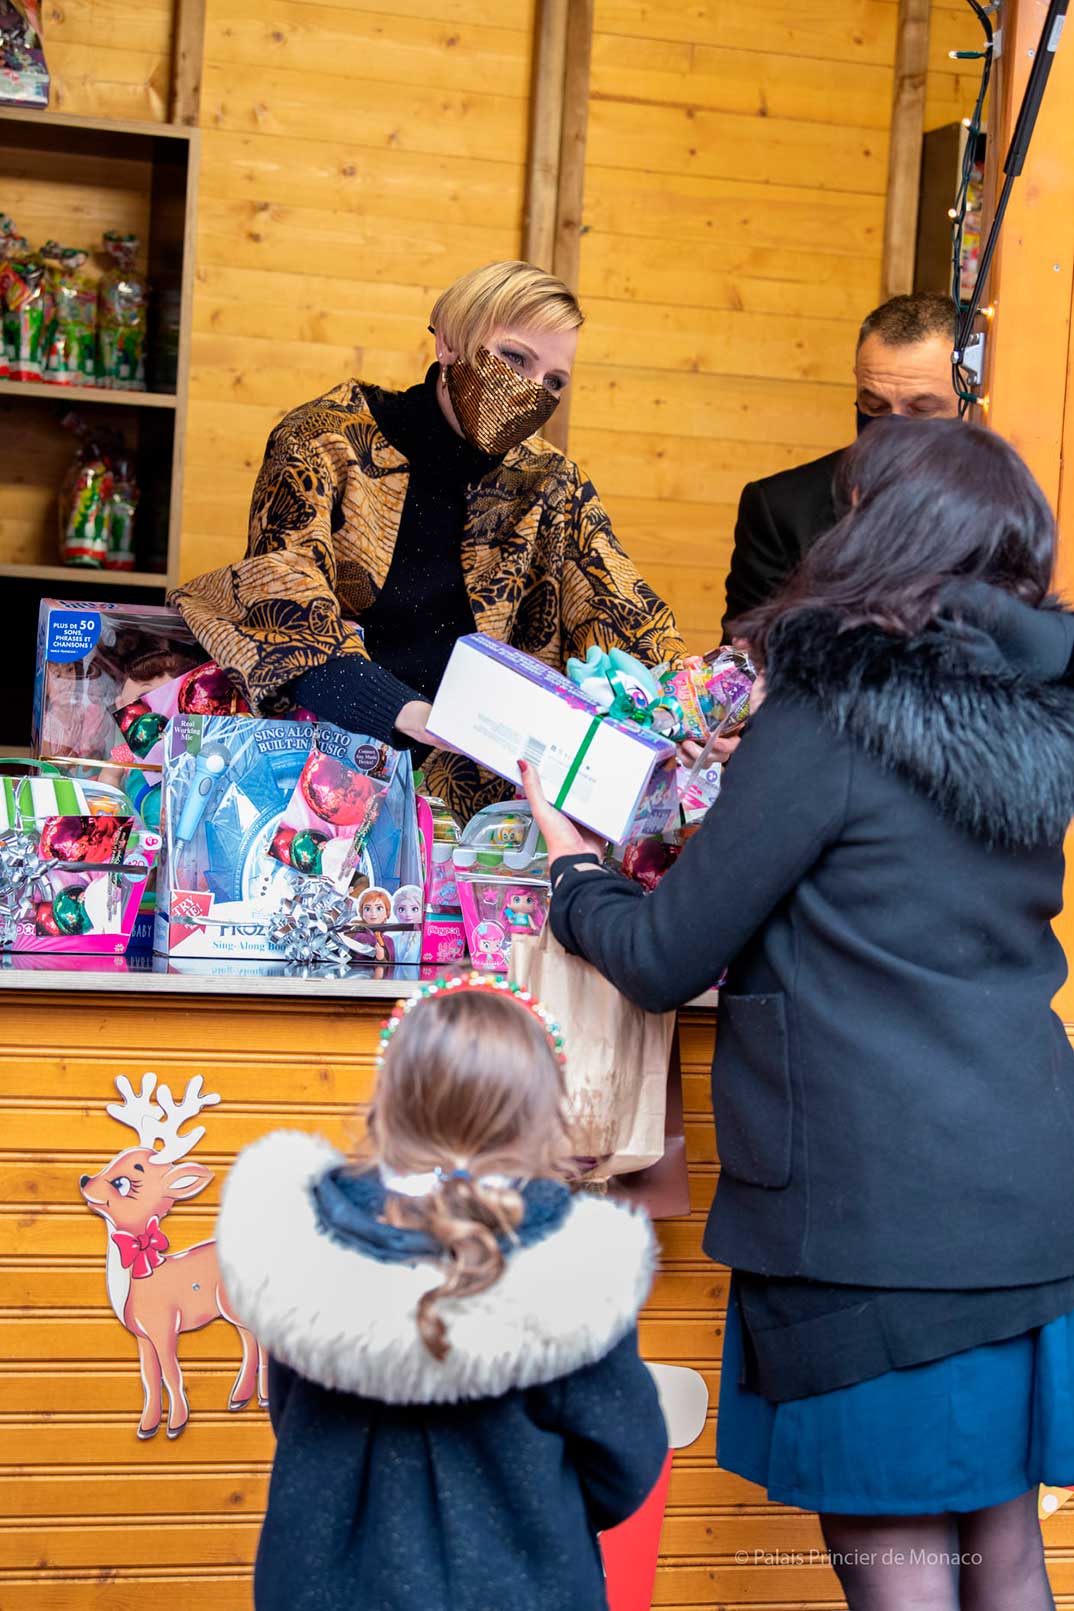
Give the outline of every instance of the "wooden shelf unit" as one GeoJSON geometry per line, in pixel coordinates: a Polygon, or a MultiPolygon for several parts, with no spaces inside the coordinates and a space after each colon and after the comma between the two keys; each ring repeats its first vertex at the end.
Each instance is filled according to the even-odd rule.
{"type": "Polygon", "coordinates": [[[183,459],[188,398],[199,133],[190,125],[107,120],[0,106],[0,191],[18,229],[36,247],[49,237],[99,253],[102,231],[111,227],[139,235],[149,291],[146,393],[0,379],[0,629],[17,650],[0,673],[1,744],[26,742],[29,731],[37,605],[42,596],[109,599],[139,590],[145,600],[158,602],[178,578],[183,459]],[[126,573],[58,565],[56,505],[60,479],[74,452],[74,442],[58,423],[72,408],[92,423],[121,430],[131,449],[141,494],[135,536],[138,571],[126,573]]]}
{"type": "Polygon", "coordinates": [[[165,574],[159,572],[119,571],[83,566],[40,565],[0,562],[0,578],[47,581],[62,584],[66,588],[77,585],[80,595],[92,590],[94,585],[166,588],[168,584],[165,574]]]}
{"type": "Polygon", "coordinates": [[[175,409],[177,404],[176,394],[114,390],[98,387],[57,385],[43,382],[28,382],[0,379],[0,396],[41,399],[71,405],[88,403],[130,407],[175,409]]]}

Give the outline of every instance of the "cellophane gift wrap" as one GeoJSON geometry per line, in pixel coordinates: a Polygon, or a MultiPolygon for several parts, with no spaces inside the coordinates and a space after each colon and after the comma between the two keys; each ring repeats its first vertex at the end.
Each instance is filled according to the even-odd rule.
{"type": "Polygon", "coordinates": [[[572,1149],[585,1180],[601,1181],[648,1167],[663,1156],[668,1069],[675,1027],[675,1013],[652,1015],[633,1005],[587,962],[564,951],[547,923],[537,938],[517,937],[510,952],[510,976],[546,1005],[562,1027],[566,1042],[568,1115],[572,1149]]]}

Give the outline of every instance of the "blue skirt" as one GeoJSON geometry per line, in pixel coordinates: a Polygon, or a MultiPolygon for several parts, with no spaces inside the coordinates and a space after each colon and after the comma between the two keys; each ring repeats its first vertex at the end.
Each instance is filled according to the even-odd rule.
{"type": "Polygon", "coordinates": [[[717,1463],[766,1489],[771,1500],[827,1514],[912,1515],[976,1510],[1005,1502],[1041,1484],[1074,1487],[1074,1315],[1065,1315],[1036,1330],[1008,1340],[973,1348],[924,1365],[894,1370],[864,1383],[777,1405],[740,1385],[743,1350],[741,1323],[732,1285],[724,1346],[717,1428],[717,1463]]]}

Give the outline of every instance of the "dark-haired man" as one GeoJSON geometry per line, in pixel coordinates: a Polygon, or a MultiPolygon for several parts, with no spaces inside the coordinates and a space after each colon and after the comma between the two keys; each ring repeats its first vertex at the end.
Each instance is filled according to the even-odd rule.
{"type": "MultiPolygon", "coordinates": [[[[955,312],[951,298],[940,293],[917,292],[890,299],[867,316],[860,329],[855,361],[856,401],[859,432],[874,419],[892,415],[910,418],[957,417],[958,401],[952,385],[951,365],[955,312]]],[[[771,598],[814,541],[834,523],[833,481],[843,449],[746,485],[740,499],[730,571],[727,579],[724,630],[738,617],[771,598]]]]}

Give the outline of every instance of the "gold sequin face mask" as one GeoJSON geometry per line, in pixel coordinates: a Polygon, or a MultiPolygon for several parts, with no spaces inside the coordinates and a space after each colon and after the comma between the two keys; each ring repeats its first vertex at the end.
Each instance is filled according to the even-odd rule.
{"type": "Polygon", "coordinates": [[[490,454],[502,454],[539,430],[557,407],[559,399],[546,387],[518,375],[509,364],[486,348],[481,346],[472,361],[460,358],[447,366],[447,390],[457,419],[465,437],[476,447],[490,454]]]}

